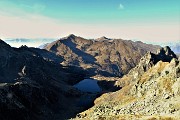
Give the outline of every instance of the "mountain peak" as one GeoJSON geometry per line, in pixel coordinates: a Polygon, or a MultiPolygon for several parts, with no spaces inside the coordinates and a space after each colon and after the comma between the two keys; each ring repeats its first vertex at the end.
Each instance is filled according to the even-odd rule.
{"type": "Polygon", "coordinates": [[[109,39],[107,37],[103,36],[99,38],[103,39],[109,39]]]}
{"type": "Polygon", "coordinates": [[[96,39],[99,41],[104,40],[110,40],[110,39],[104,36],[101,37],[96,39]]]}
{"type": "Polygon", "coordinates": [[[177,57],[173,51],[171,50],[169,46],[164,46],[166,47],[163,47],[157,50],[157,54],[161,56],[165,56],[163,55],[174,57],[172,58],[177,58],[177,57]]]}
{"type": "Polygon", "coordinates": [[[78,37],[73,34],[70,34],[66,37],[69,38],[73,38],[78,37]]]}

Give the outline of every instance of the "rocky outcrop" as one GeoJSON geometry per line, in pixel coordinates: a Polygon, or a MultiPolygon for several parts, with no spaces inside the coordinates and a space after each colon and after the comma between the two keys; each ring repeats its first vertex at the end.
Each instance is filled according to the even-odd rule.
{"type": "Polygon", "coordinates": [[[46,45],[44,48],[49,51],[54,53],[62,57],[65,60],[60,64],[66,65],[79,66],[88,71],[89,75],[90,76],[97,75],[108,76],[108,77],[112,76],[116,76],[120,77],[127,73],[132,68],[136,66],[142,56],[148,51],[154,52],[161,46],[157,46],[143,43],[138,41],[139,42],[134,42],[129,40],[115,39],[111,39],[103,36],[103,37],[96,39],[90,40],[80,37],[78,37],[74,35],[69,35],[68,37],[62,38],[61,39],[46,45]]]}
{"type": "Polygon", "coordinates": [[[133,119],[137,119],[141,120],[148,119],[175,119],[173,120],[179,119],[180,113],[180,105],[179,101],[180,97],[180,67],[180,62],[169,48],[169,47],[161,48],[157,54],[148,53],[141,59],[140,63],[127,74],[116,83],[117,85],[123,88],[113,93],[108,93],[104,94],[95,100],[95,106],[84,112],[78,115],[79,118],[88,119],[128,119],[126,120],[133,119]]]}
{"type": "Polygon", "coordinates": [[[145,72],[151,68],[153,66],[160,61],[165,62],[169,62],[174,58],[178,59],[177,58],[177,57],[171,49],[167,46],[166,47],[158,49],[156,53],[153,53],[149,52],[146,54],[141,58],[139,63],[134,69],[130,70],[129,74],[127,75],[131,76],[130,75],[134,77],[134,78],[138,78],[140,76],[145,72]]]}

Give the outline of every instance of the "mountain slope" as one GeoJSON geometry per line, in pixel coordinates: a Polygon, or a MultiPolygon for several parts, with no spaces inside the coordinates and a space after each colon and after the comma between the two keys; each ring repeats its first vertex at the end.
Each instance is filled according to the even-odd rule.
{"type": "Polygon", "coordinates": [[[109,76],[121,76],[125,74],[138,63],[140,59],[147,51],[151,51],[154,52],[157,48],[158,50],[159,46],[156,46],[147,44],[140,42],[134,42],[129,40],[115,39],[111,39],[104,37],[99,38],[94,40],[90,40],[80,37],[78,37],[74,35],[69,35],[69,36],[56,41],[46,45],[44,48],[47,50],[63,57],[64,61],[60,64],[67,65],[79,66],[81,67],[88,71],[89,71],[90,76],[96,75],[109,76]]]}
{"type": "Polygon", "coordinates": [[[18,48],[13,48],[4,42],[5,41],[0,40],[0,120],[11,120],[9,119],[17,120],[30,120],[36,119],[41,120],[41,119],[45,120],[54,119],[67,119],[77,114],[77,113],[83,109],[77,106],[76,106],[75,102],[82,93],[71,86],[74,84],[83,79],[84,79],[85,74],[79,69],[78,73],[73,67],[68,67],[64,68],[64,67],[48,59],[47,56],[53,54],[43,50],[33,48],[29,48],[25,46],[18,48]]]}
{"type": "Polygon", "coordinates": [[[160,119],[158,120],[175,119],[173,120],[179,119],[180,113],[180,105],[179,101],[180,97],[180,61],[176,57],[169,47],[166,47],[159,50],[157,54],[148,53],[143,57],[138,65],[134,68],[126,75],[115,84],[123,88],[113,93],[108,93],[104,94],[100,97],[95,100],[95,106],[84,112],[78,115],[80,117],[84,119],[123,119],[127,120],[132,119],[132,120],[136,119],[140,120],[149,119],[160,119]]]}

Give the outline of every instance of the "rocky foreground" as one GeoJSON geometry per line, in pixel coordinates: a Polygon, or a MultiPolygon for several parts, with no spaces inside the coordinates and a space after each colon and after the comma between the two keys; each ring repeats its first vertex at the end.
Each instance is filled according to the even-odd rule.
{"type": "Polygon", "coordinates": [[[142,120],[146,119],[151,120],[176,120],[180,119],[180,59],[177,58],[175,54],[171,51],[169,47],[166,47],[161,49],[155,54],[148,52],[140,61],[140,63],[121,79],[117,80],[116,85],[123,88],[115,92],[109,93],[104,94],[95,100],[95,105],[91,108],[79,114],[76,119],[88,119],[111,120],[118,120],[116,119],[123,120],[142,120]]]}

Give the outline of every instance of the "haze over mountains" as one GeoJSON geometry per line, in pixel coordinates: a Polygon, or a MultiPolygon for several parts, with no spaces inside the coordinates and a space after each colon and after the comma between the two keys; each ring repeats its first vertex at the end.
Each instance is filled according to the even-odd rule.
{"type": "MultiPolygon", "coordinates": [[[[34,47],[43,49],[42,48],[48,43],[50,43],[58,39],[56,38],[5,38],[4,41],[11,45],[13,47],[21,47],[19,46],[25,45],[29,47],[34,47]]],[[[180,41],[178,39],[177,41],[167,42],[160,42],[156,43],[155,41],[155,43],[151,42],[149,44],[159,45],[163,47],[164,46],[170,46],[173,51],[177,54],[180,54],[180,43],[179,45],[180,41]]],[[[107,38],[103,36],[104,37],[97,38],[97,40],[100,39],[114,39],[112,38],[107,38]]],[[[138,40],[131,40],[135,42],[138,40]]],[[[117,37],[116,39],[118,39],[117,37]]],[[[91,40],[93,40],[92,38],[91,40]]]]}
{"type": "Polygon", "coordinates": [[[173,45],[170,46],[173,51],[178,55],[180,55],[180,42],[178,43],[177,43],[173,45]]]}
{"type": "Polygon", "coordinates": [[[29,47],[38,47],[47,43],[49,43],[56,40],[55,38],[8,38],[3,40],[5,41],[5,42],[9,44],[13,47],[19,47],[23,45],[25,45],[29,47]]]}

